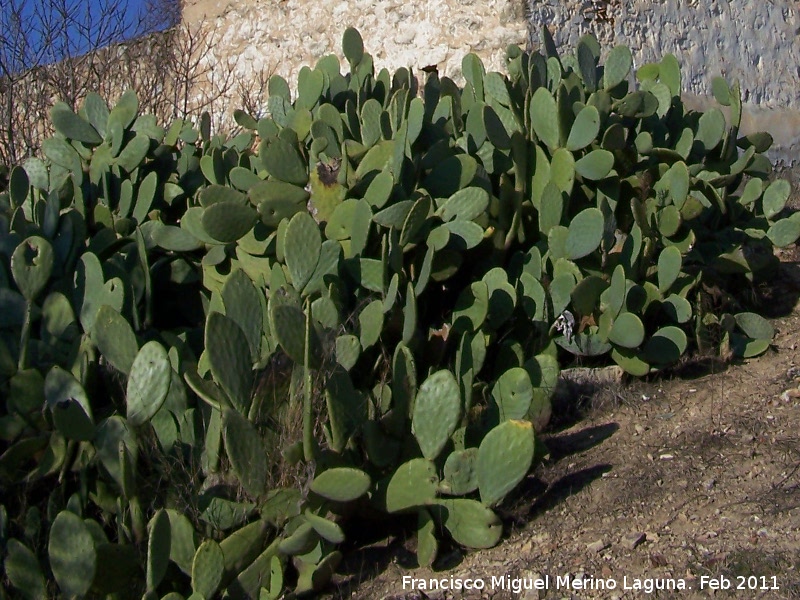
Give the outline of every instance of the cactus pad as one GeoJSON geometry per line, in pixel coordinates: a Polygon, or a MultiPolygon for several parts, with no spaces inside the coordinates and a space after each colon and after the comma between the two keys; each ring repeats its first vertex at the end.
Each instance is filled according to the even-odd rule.
{"type": "Polygon", "coordinates": [[[493,428],[483,439],[478,450],[477,467],[478,485],[482,503],[488,506],[497,504],[525,477],[533,461],[535,442],[533,426],[529,421],[508,420],[493,428]]]}
{"type": "Polygon", "coordinates": [[[412,422],[412,431],[425,457],[432,460],[437,457],[458,425],[461,414],[461,400],[458,383],[450,370],[440,370],[429,377],[421,384],[415,400],[412,422]]]}
{"type": "Polygon", "coordinates": [[[499,542],[503,530],[501,521],[493,511],[477,501],[466,499],[445,499],[437,501],[436,505],[430,507],[435,519],[444,525],[454,540],[461,545],[472,548],[489,548],[494,546],[499,542]]]}
{"type": "Polygon", "coordinates": [[[157,341],[150,341],[141,348],[131,366],[127,386],[127,419],[133,426],[139,426],[150,420],[160,408],[166,398],[169,388],[172,370],[166,350],[157,341]]]}
{"type": "Polygon", "coordinates": [[[236,411],[228,409],[223,412],[222,424],[225,448],[232,465],[233,470],[246,492],[253,497],[257,497],[263,493],[265,489],[267,473],[267,454],[260,436],[255,428],[240,414],[236,411]]]}
{"type": "Polygon", "coordinates": [[[431,461],[424,459],[413,459],[398,467],[388,483],[385,493],[385,502],[386,510],[391,513],[406,511],[412,508],[429,504],[435,499],[439,480],[436,474],[436,467],[431,461]]]}
{"type": "Polygon", "coordinates": [[[338,502],[348,502],[356,499],[365,494],[370,487],[371,481],[368,474],[358,469],[345,467],[340,467],[326,470],[315,478],[310,484],[310,488],[313,492],[330,500],[338,502]]]}
{"type": "Polygon", "coordinates": [[[65,510],[57,514],[50,529],[48,548],[50,567],[62,593],[67,597],[82,597],[88,593],[93,583],[97,567],[97,556],[93,537],[87,526],[80,517],[69,511],[65,510]]]}

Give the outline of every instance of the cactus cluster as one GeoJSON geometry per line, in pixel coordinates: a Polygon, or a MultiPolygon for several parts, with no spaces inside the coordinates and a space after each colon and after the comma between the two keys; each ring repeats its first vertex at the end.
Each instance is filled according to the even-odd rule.
{"type": "Polygon", "coordinates": [[[419,565],[432,565],[443,541],[481,549],[498,544],[503,526],[495,511],[545,452],[538,435],[551,417],[550,397],[562,364],[573,356],[605,356],[636,376],[674,364],[687,352],[715,350],[749,358],[767,350],[774,332],[768,322],[733,299],[713,312],[703,294],[768,276],[775,263],[771,247],[792,244],[800,235],[800,219],[784,211],[790,188],[782,179],[769,183],[768,134],[740,135],[740,86],[714,80],[714,95],[729,111],[690,112],[680,100],[680,71],[674,56],[632,71],[631,52],[619,45],[601,63],[598,43],[582,37],[573,55],[560,56],[545,29],[541,53],[508,48],[508,76],[486,72],[476,55],[463,57],[464,87],[433,72],[422,83],[408,69],[376,72],[357,31],[348,28],[342,42],[348,73],[334,55],[300,71],[296,97],[278,75],[269,80],[269,116],[258,120],[237,110],[240,135],[211,135],[209,115],[163,127],[139,112],[136,96],[127,91],[112,109],[92,93],[76,113],[60,102],[50,114],[57,134],[43,144],[43,154],[11,170],[8,190],[0,195],[0,484],[7,490],[22,486],[38,501],[20,504],[10,492],[0,507],[0,558],[13,594],[40,599],[56,588],[64,597],[269,598],[320,591],[337,571],[348,518],[412,514],[417,521],[419,565]]]}

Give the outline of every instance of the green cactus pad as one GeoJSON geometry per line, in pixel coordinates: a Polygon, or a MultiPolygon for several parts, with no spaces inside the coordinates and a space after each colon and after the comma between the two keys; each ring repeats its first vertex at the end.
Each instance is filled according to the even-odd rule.
{"type": "Polygon", "coordinates": [[[209,539],[203,542],[197,550],[192,561],[191,582],[193,592],[204,598],[213,598],[221,583],[224,572],[224,558],[222,550],[217,542],[209,539]]]}
{"type": "Polygon", "coordinates": [[[444,525],[454,540],[461,545],[472,548],[490,548],[496,545],[501,538],[503,529],[501,521],[493,511],[475,500],[463,499],[443,499],[437,501],[436,505],[429,507],[435,519],[444,525]]]}
{"type": "Polygon", "coordinates": [[[448,229],[450,236],[450,243],[453,248],[459,250],[468,250],[477,246],[483,241],[485,232],[483,227],[474,222],[461,220],[456,220],[445,223],[444,226],[448,229]]]}
{"type": "Polygon", "coordinates": [[[370,489],[371,481],[368,474],[358,469],[346,467],[341,467],[327,470],[314,478],[310,485],[310,489],[315,493],[325,498],[338,502],[349,502],[362,496],[370,489]]]}
{"type": "Polygon", "coordinates": [[[676,294],[671,294],[662,302],[662,308],[674,322],[680,323],[684,323],[688,322],[692,315],[692,307],[688,300],[676,294]]]}
{"type": "Polygon", "coordinates": [[[551,149],[557,148],[559,144],[559,134],[556,101],[552,94],[545,88],[541,87],[534,93],[530,103],[531,122],[534,130],[538,138],[551,149]]]}
{"type": "Polygon", "coordinates": [[[304,65],[298,73],[298,93],[296,105],[311,109],[317,104],[320,99],[324,84],[324,77],[322,72],[317,70],[313,70],[304,65]]]}
{"type": "Polygon", "coordinates": [[[8,394],[6,402],[6,409],[9,414],[17,413],[21,415],[28,415],[32,413],[41,411],[42,405],[42,400],[45,396],[44,391],[44,379],[37,369],[25,369],[14,374],[9,381],[8,394]]]}
{"type": "MultiPolygon", "coordinates": [[[[29,195],[31,182],[29,180],[27,169],[20,166],[17,166],[12,169],[8,182],[8,193],[13,207],[21,207],[29,195]]],[[[34,170],[39,163],[30,163],[34,170]]],[[[44,175],[47,176],[46,170],[44,175]]],[[[43,179],[40,174],[40,179],[43,179]]]]}
{"type": "Polygon", "coordinates": [[[50,529],[48,548],[48,554],[52,573],[62,593],[67,597],[83,597],[89,592],[95,577],[97,566],[97,557],[94,540],[87,526],[81,518],[73,513],[65,510],[58,513],[50,529]]]}
{"type": "Polygon", "coordinates": [[[116,104],[110,112],[108,119],[108,126],[114,123],[118,124],[123,129],[128,128],[133,122],[138,112],[139,104],[137,96],[133,89],[127,89],[119,98],[116,104]]]}
{"type": "Polygon", "coordinates": [[[427,509],[419,509],[418,514],[417,537],[417,559],[420,567],[430,567],[436,558],[438,551],[438,542],[435,535],[436,531],[436,524],[427,509]]]}
{"type": "MultiPolygon", "coordinates": [[[[503,122],[498,114],[498,110],[503,111],[499,106],[497,109],[487,105],[483,105],[481,113],[482,121],[481,125],[491,145],[502,150],[507,150],[511,148],[511,139],[507,130],[503,122]]],[[[471,109],[470,114],[478,114],[478,109],[471,109]]]]}
{"type": "MultiPolygon", "coordinates": [[[[230,275],[223,286],[221,293],[225,307],[225,317],[236,324],[244,335],[250,350],[250,364],[254,363],[259,359],[262,339],[265,332],[266,322],[266,303],[256,287],[244,271],[239,270],[230,275]]],[[[231,342],[236,344],[236,348],[227,348],[226,350],[240,352],[239,341],[234,342],[231,338],[231,342]]],[[[247,365],[247,360],[238,354],[233,354],[247,365]]],[[[233,330],[229,325],[222,329],[233,330]]],[[[238,337],[238,333],[234,332],[233,337],[238,337]]],[[[212,343],[217,343],[215,338],[212,343]]],[[[248,385],[252,385],[251,379],[248,385]]]]}
{"type": "Polygon", "coordinates": [[[592,180],[601,180],[608,176],[614,165],[614,155],[607,150],[601,149],[597,149],[590,152],[575,163],[575,169],[576,173],[585,179],[592,180]]]}
{"type": "Polygon", "coordinates": [[[415,400],[412,421],[412,432],[417,440],[424,456],[432,461],[437,457],[458,425],[461,414],[461,399],[458,383],[450,370],[440,370],[430,376],[421,384],[415,400]]]}
{"type": "Polygon", "coordinates": [[[622,313],[616,319],[608,335],[608,339],[613,343],[624,348],[634,349],[641,345],[644,339],[644,328],[640,319],[632,313],[622,313]]]}
{"type": "Polygon", "coordinates": [[[590,275],[579,282],[573,290],[571,294],[571,300],[572,306],[579,314],[584,315],[592,314],[597,306],[601,295],[608,286],[607,282],[599,276],[590,275]]]}
{"type": "Polygon", "coordinates": [[[538,218],[539,222],[539,229],[542,234],[548,235],[552,228],[560,224],[564,205],[564,200],[563,195],[555,183],[549,182],[542,191],[538,218]]]}
{"type": "Polygon", "coordinates": [[[329,240],[344,240],[350,238],[352,234],[352,219],[359,203],[358,199],[348,199],[337,206],[328,220],[325,229],[325,237],[329,240]]]}
{"type": "Polygon", "coordinates": [[[255,428],[251,425],[247,419],[236,411],[228,409],[223,412],[222,424],[225,447],[234,472],[245,490],[251,497],[258,497],[265,491],[267,472],[267,454],[260,436],[255,428]]]}
{"type": "Polygon", "coordinates": [[[379,300],[374,300],[361,311],[358,318],[359,324],[359,339],[362,349],[366,349],[378,342],[383,329],[384,316],[383,313],[383,302],[379,300]]]}
{"type": "MultiPolygon", "coordinates": [[[[566,308],[571,300],[571,296],[576,286],[576,281],[574,275],[569,272],[563,272],[555,276],[549,287],[550,298],[554,315],[560,315],[566,308]]],[[[558,233],[558,228],[554,228],[551,232],[551,237],[550,242],[552,247],[553,241],[553,233],[558,233]]],[[[566,228],[562,229],[566,234],[566,228]]]]}
{"type": "Polygon", "coordinates": [[[573,152],[584,148],[592,143],[597,137],[600,127],[600,116],[596,107],[592,106],[585,106],[578,114],[573,123],[566,145],[566,149],[573,152]]]}
{"type": "Polygon", "coordinates": [[[251,230],[257,221],[257,212],[249,206],[235,202],[224,201],[213,204],[204,210],[201,221],[202,227],[209,236],[220,243],[232,243],[241,238],[251,230]]]}
{"type": "Polygon", "coordinates": [[[122,488],[122,474],[119,456],[119,447],[122,442],[128,449],[130,453],[135,453],[137,446],[136,439],[125,420],[117,414],[103,421],[97,428],[93,443],[99,458],[103,465],[117,484],[122,488]]]}
{"type": "Polygon", "coordinates": [[[261,149],[261,159],[265,168],[272,176],[281,181],[303,187],[308,183],[308,167],[295,146],[281,139],[273,139],[266,147],[261,149]]]}
{"type": "Polygon", "coordinates": [[[345,536],[340,526],[336,523],[315,514],[307,510],[304,515],[308,522],[314,529],[321,538],[333,544],[340,544],[345,541],[345,536]]]}
{"type": "Polygon", "coordinates": [[[788,181],[784,179],[779,179],[772,182],[764,191],[762,200],[764,216],[771,219],[778,215],[785,207],[791,192],[791,187],[788,181]]]}
{"type": "Polygon", "coordinates": [[[273,228],[278,227],[281,222],[290,218],[299,212],[305,209],[305,204],[292,202],[292,200],[280,199],[266,200],[260,203],[257,209],[262,223],[267,226],[273,228]]]}
{"type": "Polygon", "coordinates": [[[353,67],[359,64],[362,60],[364,56],[364,50],[363,41],[360,34],[356,28],[348,27],[343,34],[342,43],[342,49],[347,59],[351,65],[353,67]]]}
{"type": "Polygon", "coordinates": [[[137,340],[133,330],[127,320],[111,307],[103,304],[98,311],[93,324],[92,338],[100,351],[113,367],[128,376],[139,349],[137,340]]]}
{"type": "Polygon", "coordinates": [[[55,365],[47,374],[44,384],[44,392],[47,406],[52,413],[55,426],[66,438],[81,441],[87,441],[93,439],[95,432],[95,428],[89,399],[82,385],[69,372],[55,365]]]}
{"type": "Polygon", "coordinates": [[[325,388],[325,395],[329,418],[331,437],[330,442],[333,452],[341,452],[353,434],[366,419],[367,413],[366,399],[362,393],[354,388],[349,375],[342,369],[336,369],[328,378],[325,388]]]}
{"type": "Polygon", "coordinates": [[[460,496],[468,494],[478,489],[477,462],[478,448],[469,448],[464,450],[456,450],[449,455],[444,466],[444,478],[439,487],[440,491],[447,494],[460,496]]]}
{"type": "Polygon", "coordinates": [[[116,165],[130,173],[137,169],[145,159],[150,148],[150,140],[149,136],[142,134],[137,134],[134,138],[127,142],[116,158],[116,165]]]}
{"type": "Polygon", "coordinates": [[[286,232],[285,254],[286,264],[292,278],[292,283],[296,290],[302,291],[311,278],[319,260],[322,241],[318,225],[308,213],[301,212],[295,215],[288,224],[286,232]]]}
{"type": "Polygon", "coordinates": [[[211,153],[205,155],[200,158],[200,169],[207,181],[213,185],[219,186],[223,184],[226,178],[225,165],[222,158],[221,152],[217,149],[211,153]]]}
{"type": "Polygon", "coordinates": [[[336,340],[336,361],[348,371],[356,364],[361,352],[361,346],[358,337],[350,335],[339,336],[336,340]]]}
{"type": "Polygon", "coordinates": [[[196,550],[196,534],[192,525],[186,516],[173,509],[165,509],[170,523],[170,542],[169,559],[174,563],[186,574],[191,576],[192,561],[196,550]]]}
{"type": "Polygon", "coordinates": [[[429,460],[418,458],[407,462],[397,468],[388,483],[385,494],[386,510],[390,513],[402,512],[419,506],[423,506],[434,501],[439,481],[434,464],[429,460]]]}
{"type": "Polygon", "coordinates": [[[535,440],[533,426],[529,421],[515,420],[507,420],[494,428],[484,437],[478,450],[477,467],[478,485],[482,503],[488,506],[492,506],[498,503],[524,478],[531,466],[534,454],[535,440]]]}
{"type": "Polygon", "coordinates": [[[340,243],[332,240],[327,240],[322,243],[320,250],[319,260],[309,281],[303,289],[303,296],[310,296],[319,292],[324,293],[330,281],[334,276],[338,276],[338,271],[341,263],[342,249],[340,243]]]}
{"type": "Polygon", "coordinates": [[[645,361],[651,364],[660,365],[670,364],[678,361],[686,350],[688,343],[686,335],[681,329],[673,326],[669,326],[660,329],[648,339],[643,348],[642,355],[645,361]]]}
{"type": "Polygon", "coordinates": [[[109,109],[105,101],[101,96],[94,92],[88,92],[83,102],[82,113],[85,114],[86,118],[93,127],[101,136],[105,135],[106,127],[110,113],[109,109]]]}
{"type": "Polygon", "coordinates": [[[547,425],[552,414],[551,398],[558,384],[560,372],[559,364],[555,357],[546,354],[542,354],[534,357],[525,363],[524,367],[529,373],[534,390],[534,394],[528,414],[526,418],[533,423],[535,432],[541,432],[547,425]]]}
{"type": "Polygon", "coordinates": [[[283,576],[284,560],[279,554],[280,539],[276,539],[245,569],[237,575],[236,579],[226,588],[225,595],[233,600],[243,600],[251,598],[259,598],[259,600],[276,600],[283,588],[283,576]]]}
{"type": "Polygon", "coordinates": [[[657,275],[658,279],[658,290],[663,294],[669,290],[678,278],[681,272],[682,262],[681,251],[677,248],[673,246],[665,248],[659,255],[657,275]]]}
{"type": "MultiPolygon", "coordinates": [[[[301,365],[305,363],[305,313],[295,305],[283,303],[271,299],[269,306],[270,329],[275,339],[281,347],[294,362],[301,365]]],[[[321,366],[322,356],[322,350],[320,340],[313,326],[310,332],[311,354],[311,368],[317,369],[321,366]]]]}
{"type": "Polygon", "coordinates": [[[60,101],[55,103],[50,112],[52,123],[56,130],[66,138],[78,141],[89,145],[99,144],[104,140],[92,125],[73,112],[66,103],[60,101]]]}
{"type": "Polygon", "coordinates": [[[42,150],[45,156],[53,163],[73,173],[80,173],[82,168],[80,157],[71,145],[64,140],[59,138],[48,138],[42,142],[42,150]]]}
{"type": "Polygon", "coordinates": [[[336,329],[340,324],[339,314],[337,306],[331,298],[326,296],[322,296],[314,301],[311,306],[312,319],[317,322],[323,327],[327,329],[336,329]]]}
{"type": "Polygon", "coordinates": [[[403,420],[411,415],[417,388],[417,375],[413,355],[407,346],[401,343],[397,345],[392,362],[392,394],[393,402],[399,418],[403,420]]]}
{"type": "Polygon", "coordinates": [[[180,252],[190,252],[199,249],[203,247],[203,242],[190,233],[189,231],[180,227],[166,225],[157,228],[153,233],[153,240],[155,244],[164,249],[169,251],[180,252]]]}
{"type": "Polygon", "coordinates": [[[682,223],[682,219],[680,211],[673,205],[668,205],[659,211],[657,217],[658,228],[660,233],[666,237],[672,237],[677,233],[682,223]]]}
{"type": "Polygon", "coordinates": [[[622,82],[627,79],[628,75],[633,64],[632,55],[630,50],[627,46],[619,45],[610,50],[605,62],[604,69],[603,85],[607,90],[614,88],[622,82]]]}
{"type": "Polygon", "coordinates": [[[483,323],[488,315],[489,303],[489,293],[487,284],[482,281],[471,283],[470,289],[464,289],[458,299],[453,312],[453,327],[466,331],[477,331],[483,323]]]}
{"type": "Polygon", "coordinates": [[[611,317],[616,317],[620,312],[624,306],[627,289],[625,273],[625,269],[622,265],[618,265],[613,271],[609,287],[601,295],[601,308],[605,313],[607,310],[611,317]]]}
{"type": "Polygon", "coordinates": [[[310,522],[304,521],[291,534],[280,542],[279,549],[282,553],[289,555],[302,555],[311,551],[319,543],[319,536],[314,529],[310,522]]]}
{"type": "Polygon", "coordinates": [[[11,270],[14,280],[23,296],[31,303],[45,287],[52,273],[54,262],[54,253],[50,242],[41,237],[35,236],[25,239],[15,250],[11,258],[11,270]]]}
{"type": "Polygon", "coordinates": [[[589,35],[584,35],[580,39],[576,48],[576,57],[581,77],[585,86],[588,91],[594,91],[597,87],[597,79],[598,75],[597,68],[597,63],[600,52],[599,44],[595,38],[589,35]]]}
{"type": "Polygon", "coordinates": [[[634,376],[641,377],[647,375],[650,371],[650,365],[634,350],[621,347],[614,347],[611,352],[612,359],[626,372],[634,376]]]}
{"type": "Polygon", "coordinates": [[[735,315],[736,323],[739,327],[748,337],[759,340],[772,340],[775,334],[774,328],[766,319],[755,313],[749,312],[742,312],[735,315]]]}
{"type": "Polygon", "coordinates": [[[416,202],[412,200],[405,200],[390,205],[373,216],[373,221],[382,226],[388,228],[392,227],[401,230],[412,208],[416,202]]]}
{"type": "Polygon", "coordinates": [[[721,141],[725,132],[726,125],[723,113],[718,108],[713,108],[707,112],[703,113],[699,120],[695,136],[695,147],[699,147],[700,151],[707,153],[714,149],[721,141]]]}
{"type": "Polygon", "coordinates": [[[333,551],[322,558],[318,563],[311,562],[307,562],[300,560],[297,564],[299,572],[297,586],[294,591],[299,595],[304,595],[310,592],[321,592],[329,583],[340,563],[342,559],[342,554],[338,551],[333,551]]]}
{"type": "MultiPolygon", "coordinates": [[[[39,190],[48,190],[50,176],[44,161],[38,158],[32,157],[23,162],[22,168],[27,175],[28,183],[39,190]]],[[[29,190],[26,185],[24,190],[20,189],[13,195],[18,198],[23,192],[27,198],[29,190]]],[[[11,192],[10,186],[11,182],[9,180],[9,191],[11,192]]],[[[18,175],[17,180],[21,179],[18,175]]]]}
{"type": "Polygon", "coordinates": [[[131,366],[126,390],[127,419],[132,426],[139,426],[149,421],[161,407],[168,393],[172,370],[166,350],[157,341],[149,341],[139,351],[131,366]]]}
{"type": "Polygon", "coordinates": [[[574,186],[576,167],[574,156],[571,152],[563,148],[560,148],[553,153],[549,171],[551,180],[568,198],[571,194],[574,186]]]}
{"type": "Polygon", "coordinates": [[[47,598],[45,580],[38,560],[33,552],[26,545],[13,538],[8,540],[6,547],[7,554],[3,565],[6,575],[11,583],[24,598],[32,600],[43,600],[47,598]]]}
{"type": "Polygon", "coordinates": [[[460,154],[455,156],[449,156],[443,160],[437,161],[430,165],[432,171],[423,181],[424,186],[433,197],[450,197],[459,190],[468,187],[476,177],[478,170],[478,163],[471,155],[460,154]]]}
{"type": "Polygon", "coordinates": [[[767,236],[772,243],[779,247],[786,247],[797,241],[800,236],[800,219],[796,213],[790,217],[783,219],[772,224],[767,232],[767,236]]]}
{"type": "Polygon", "coordinates": [[[309,197],[309,193],[302,187],[278,180],[269,180],[263,181],[259,179],[258,183],[254,183],[248,188],[247,195],[250,203],[257,206],[265,202],[283,202],[300,208],[304,207],[309,197]]]}
{"type": "Polygon", "coordinates": [[[484,213],[489,203],[489,195],[483,188],[473,187],[468,187],[460,190],[454,194],[437,210],[437,214],[445,221],[456,219],[470,221],[484,213]]]}
{"type": "Polygon", "coordinates": [[[523,368],[515,367],[504,372],[498,379],[492,389],[492,397],[497,405],[501,421],[525,418],[530,408],[533,397],[533,387],[528,373],[523,368]]]}
{"type": "Polygon", "coordinates": [[[595,251],[600,245],[604,231],[604,218],[602,212],[596,208],[587,208],[576,215],[571,221],[568,228],[568,233],[565,245],[567,256],[570,260],[576,260],[584,257],[595,251]]]}
{"type": "Polygon", "coordinates": [[[246,196],[232,188],[223,185],[213,184],[202,189],[198,197],[200,206],[204,208],[208,208],[218,203],[229,202],[242,205],[246,205],[246,196]]]}
{"type": "Polygon", "coordinates": [[[148,591],[155,590],[161,582],[165,576],[169,561],[171,538],[170,520],[165,510],[159,509],[148,524],[149,534],[147,548],[146,579],[146,584],[148,591]]]}
{"type": "Polygon", "coordinates": [[[424,196],[416,201],[407,215],[402,225],[399,243],[404,247],[409,244],[418,242],[419,233],[423,231],[428,218],[432,204],[430,197],[424,196]]]}

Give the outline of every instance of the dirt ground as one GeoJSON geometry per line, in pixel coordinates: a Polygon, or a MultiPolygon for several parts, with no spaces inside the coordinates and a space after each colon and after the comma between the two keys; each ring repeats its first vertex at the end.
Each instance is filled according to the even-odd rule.
{"type": "Polygon", "coordinates": [[[501,508],[506,534],[498,547],[477,552],[444,547],[432,570],[416,569],[413,536],[402,533],[348,553],[333,598],[404,600],[431,598],[551,599],[571,598],[800,598],[800,352],[800,253],[797,248],[784,253],[781,277],[765,306],[777,331],[772,349],[761,357],[736,364],[696,364],[650,381],[572,389],[558,412],[563,415],[545,437],[552,455],[530,475],[519,493],[501,508]],[[412,590],[402,577],[424,579],[482,580],[482,591],[412,590]],[[547,589],[513,591],[514,579],[533,585],[538,578],[547,589]],[[686,586],[682,589],[647,591],[647,586],[686,586]],[[576,579],[584,583],[583,590],[571,583],[576,579]]]}

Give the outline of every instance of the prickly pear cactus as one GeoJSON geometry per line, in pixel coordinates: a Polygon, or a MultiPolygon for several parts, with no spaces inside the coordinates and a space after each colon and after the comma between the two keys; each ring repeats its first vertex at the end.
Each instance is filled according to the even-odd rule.
{"type": "Polygon", "coordinates": [[[776,274],[775,250],[800,238],[800,218],[787,209],[791,186],[771,176],[768,133],[741,135],[742,89],[714,78],[712,92],[724,110],[691,111],[682,103],[679,59],[671,55],[633,70],[633,55],[624,45],[603,53],[596,40],[584,35],[571,55],[561,55],[545,29],[540,50],[508,49],[508,75],[488,71],[474,54],[463,58],[464,87],[436,74],[378,71],[357,30],[346,29],[342,42],[347,74],[335,55],[300,70],[294,99],[285,79],[270,77],[266,117],[234,113],[241,132],[231,138],[212,131],[210,114],[161,126],[128,91],[111,106],[92,92],[78,108],[57,102],[49,115],[57,134],[42,145],[42,154],[12,168],[0,201],[0,406],[4,451],[0,459],[0,485],[10,499],[30,496],[31,504],[0,507],[0,547],[9,597],[91,596],[270,598],[323,592],[343,557],[339,548],[356,519],[394,518],[417,523],[419,565],[434,566],[442,542],[483,549],[499,543],[503,528],[498,513],[543,454],[540,432],[547,427],[560,368],[582,357],[616,363],[631,375],[646,376],[697,352],[749,358],[769,349],[775,330],[742,293],[776,274]]]}

